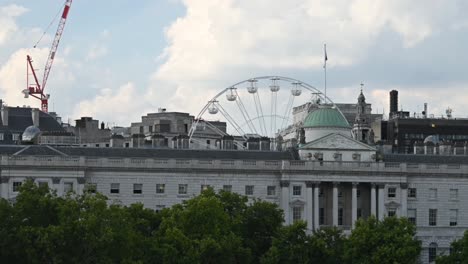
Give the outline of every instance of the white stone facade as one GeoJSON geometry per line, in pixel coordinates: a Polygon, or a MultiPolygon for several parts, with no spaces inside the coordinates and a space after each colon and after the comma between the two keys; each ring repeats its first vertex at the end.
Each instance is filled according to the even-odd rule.
{"type": "Polygon", "coordinates": [[[312,230],[321,226],[340,226],[348,233],[356,219],[374,214],[380,219],[388,215],[407,216],[415,221],[418,230],[417,237],[422,241],[423,249],[421,259],[422,263],[429,263],[429,247],[436,245],[438,255],[448,252],[451,241],[462,236],[468,225],[468,165],[438,164],[416,164],[373,162],[342,162],[243,160],[212,160],[148,158],[110,158],[47,156],[1,156],[1,181],[0,196],[7,199],[14,199],[19,183],[31,178],[38,183],[46,183],[61,195],[70,189],[80,194],[91,186],[114,201],[127,205],[132,203],[141,202],[145,207],[157,210],[174,205],[199,194],[204,186],[210,186],[217,190],[224,188],[253,198],[257,198],[276,203],[284,210],[286,225],[298,219],[307,220],[307,228],[312,230]]]}

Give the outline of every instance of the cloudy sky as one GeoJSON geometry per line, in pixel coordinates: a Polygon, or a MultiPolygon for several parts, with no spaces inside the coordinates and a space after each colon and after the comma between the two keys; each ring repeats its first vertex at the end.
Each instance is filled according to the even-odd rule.
{"type": "MultiPolygon", "coordinates": [[[[122,0],[104,1],[81,0],[74,1],[46,91],[51,94],[49,109],[57,112],[66,120],[72,120],[81,116],[91,116],[109,123],[126,126],[148,112],[155,112],[160,106],[172,111],[198,112],[214,94],[236,82],[257,76],[270,75],[286,76],[301,80],[319,88],[323,87],[323,43],[327,43],[328,59],[328,91],[335,102],[355,102],[362,82],[367,100],[372,103],[375,112],[388,112],[388,92],[393,89],[399,90],[401,107],[412,112],[421,111],[424,102],[429,103],[429,112],[437,116],[444,114],[447,107],[452,108],[455,116],[468,118],[468,16],[468,1],[464,0],[294,0],[282,1],[260,0],[122,0]]],[[[41,75],[56,26],[57,20],[36,48],[32,48],[62,6],[63,0],[0,0],[0,96],[9,106],[24,105],[39,106],[39,100],[23,98],[20,92],[25,88],[26,54],[32,55],[41,75]]]]}

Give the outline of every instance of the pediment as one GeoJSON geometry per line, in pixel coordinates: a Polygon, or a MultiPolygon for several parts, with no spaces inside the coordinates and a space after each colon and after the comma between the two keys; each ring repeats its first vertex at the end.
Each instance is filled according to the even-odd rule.
{"type": "Polygon", "coordinates": [[[395,201],[390,201],[386,203],[385,202],[385,206],[391,208],[396,208],[400,206],[400,203],[399,203],[395,201]]]}
{"type": "Polygon", "coordinates": [[[315,140],[311,142],[307,143],[299,149],[332,149],[349,150],[353,150],[376,151],[376,148],[373,147],[353,139],[337,133],[333,133],[320,138],[315,140]]]}
{"type": "Polygon", "coordinates": [[[295,206],[303,206],[305,205],[305,201],[301,199],[292,199],[294,200],[290,201],[290,205],[295,206]]]}

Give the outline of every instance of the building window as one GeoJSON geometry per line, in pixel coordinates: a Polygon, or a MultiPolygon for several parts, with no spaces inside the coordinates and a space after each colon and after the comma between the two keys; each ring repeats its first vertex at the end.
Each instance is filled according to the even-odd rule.
{"type": "Polygon", "coordinates": [[[450,216],[449,214],[450,220],[449,220],[450,222],[450,226],[457,226],[458,210],[459,209],[450,209],[450,216]]]}
{"type": "Polygon", "coordinates": [[[458,189],[450,189],[450,200],[458,200],[458,189]]]}
{"type": "Polygon", "coordinates": [[[111,183],[110,189],[110,193],[113,194],[119,194],[120,190],[120,184],[118,183],[111,183]]]}
{"type": "Polygon", "coordinates": [[[96,193],[97,189],[97,185],[94,183],[90,183],[86,185],[84,189],[84,192],[89,193],[96,193]]]}
{"type": "Polygon", "coordinates": [[[362,190],[358,189],[356,191],[357,198],[360,198],[361,196],[361,191],[362,190]]]}
{"type": "Polygon", "coordinates": [[[324,222],[325,218],[325,215],[324,208],[319,208],[319,225],[324,225],[325,221],[324,222]]]}
{"type": "Polygon", "coordinates": [[[270,196],[275,196],[276,194],[276,186],[267,186],[267,195],[270,196]]]}
{"type": "Polygon", "coordinates": [[[15,133],[13,134],[12,135],[12,140],[15,141],[19,140],[20,134],[15,133]]]}
{"type": "Polygon", "coordinates": [[[342,154],[340,153],[335,153],[333,156],[336,162],[337,161],[342,161],[342,154]]]}
{"type": "Polygon", "coordinates": [[[409,221],[410,222],[415,225],[416,225],[416,209],[408,209],[407,212],[407,217],[409,221]]]}
{"type": "Polygon", "coordinates": [[[357,153],[353,153],[355,154],[352,154],[352,157],[354,161],[361,161],[361,154],[357,153]]]}
{"type": "Polygon", "coordinates": [[[182,194],[183,195],[187,194],[188,190],[188,185],[186,184],[179,184],[178,187],[178,194],[182,194]]]}
{"type": "Polygon", "coordinates": [[[417,192],[416,188],[408,188],[408,198],[416,198],[417,196],[417,192]]]}
{"type": "Polygon", "coordinates": [[[201,185],[201,192],[205,191],[206,190],[211,186],[209,185],[201,185]]]}
{"type": "Polygon", "coordinates": [[[435,243],[431,243],[429,246],[428,252],[429,262],[429,263],[433,263],[436,259],[437,253],[437,244],[435,243]]]}
{"type": "Polygon", "coordinates": [[[343,225],[343,208],[338,208],[338,224],[339,226],[343,225]]]}
{"type": "Polygon", "coordinates": [[[319,188],[319,197],[323,197],[324,196],[324,192],[323,188],[319,188]]]}
{"type": "Polygon", "coordinates": [[[125,144],[125,148],[129,148],[130,145],[129,142],[126,142],[125,144]]]}
{"type": "Polygon", "coordinates": [[[388,209],[387,213],[388,217],[392,217],[396,216],[396,209],[392,208],[390,209],[388,209]]]}
{"type": "Polygon", "coordinates": [[[232,185],[223,185],[223,190],[227,192],[232,192],[232,185]]]}
{"type": "Polygon", "coordinates": [[[430,188],[429,191],[429,199],[433,200],[437,199],[437,189],[435,188],[430,188]]]}
{"type": "Polygon", "coordinates": [[[13,192],[18,192],[22,184],[23,183],[19,181],[15,181],[14,183],[13,181],[13,192]]]}
{"type": "Polygon", "coordinates": [[[95,144],[95,147],[99,147],[101,145],[99,144],[95,144]]]}
{"type": "Polygon", "coordinates": [[[64,193],[68,193],[73,191],[73,182],[65,182],[63,187],[63,191],[64,193]]]}
{"type": "Polygon", "coordinates": [[[159,194],[164,194],[165,192],[165,184],[156,184],[156,193],[159,194]]]}
{"type": "Polygon", "coordinates": [[[47,187],[48,189],[48,182],[46,181],[39,181],[38,183],[38,187],[43,188],[47,187]]]}
{"type": "Polygon", "coordinates": [[[142,190],[143,184],[133,184],[133,194],[142,194],[142,190]]]}
{"type": "Polygon", "coordinates": [[[302,186],[293,186],[293,195],[296,196],[300,196],[301,194],[301,192],[302,186]]]}
{"type": "Polygon", "coordinates": [[[361,208],[357,208],[357,218],[361,218],[362,216],[362,209],[361,208]]]}
{"type": "Polygon", "coordinates": [[[432,226],[436,226],[437,224],[437,209],[429,209],[429,225],[432,226]]]}
{"type": "Polygon", "coordinates": [[[338,197],[341,198],[343,197],[343,193],[342,190],[339,189],[338,192],[338,197]]]}
{"type": "Polygon", "coordinates": [[[254,191],[254,186],[252,185],[246,185],[245,188],[245,195],[253,195],[254,191]]]}
{"type": "Polygon", "coordinates": [[[387,191],[388,198],[395,198],[396,196],[396,188],[394,187],[389,187],[387,191]]]}
{"type": "Polygon", "coordinates": [[[0,133],[0,141],[3,141],[4,139],[4,134],[2,133],[0,133]]]}
{"type": "Polygon", "coordinates": [[[293,207],[293,220],[294,222],[298,221],[302,219],[302,207],[301,207],[295,206],[297,207],[293,207]]]}
{"type": "Polygon", "coordinates": [[[164,205],[156,205],[156,207],[155,211],[158,212],[162,211],[166,206],[164,205]]]}

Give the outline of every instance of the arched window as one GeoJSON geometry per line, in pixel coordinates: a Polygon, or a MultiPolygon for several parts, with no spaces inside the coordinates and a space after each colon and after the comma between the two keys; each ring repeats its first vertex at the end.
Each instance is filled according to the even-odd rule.
{"type": "Polygon", "coordinates": [[[428,252],[429,258],[429,263],[433,263],[435,261],[437,254],[437,247],[438,247],[437,243],[431,242],[433,243],[429,244],[429,248],[428,252]]]}

